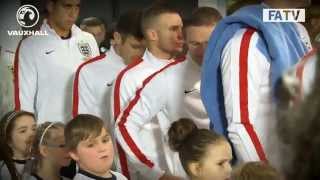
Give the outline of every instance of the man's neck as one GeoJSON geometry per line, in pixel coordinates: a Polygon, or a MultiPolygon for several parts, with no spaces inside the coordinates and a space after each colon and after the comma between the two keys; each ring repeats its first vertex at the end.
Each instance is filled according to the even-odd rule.
{"type": "Polygon", "coordinates": [[[69,36],[70,36],[71,30],[72,29],[66,30],[60,28],[54,23],[53,22],[49,17],[47,22],[48,24],[60,37],[65,38],[69,36]]]}
{"type": "Polygon", "coordinates": [[[168,60],[172,59],[173,55],[165,52],[157,47],[153,46],[151,46],[148,48],[149,50],[156,58],[168,60]]]}
{"type": "Polygon", "coordinates": [[[122,57],[120,51],[119,46],[115,45],[113,45],[114,52],[120,57],[121,57],[122,60],[125,65],[128,65],[130,62],[130,60],[128,60],[124,58],[123,59],[123,55],[122,57]]]}

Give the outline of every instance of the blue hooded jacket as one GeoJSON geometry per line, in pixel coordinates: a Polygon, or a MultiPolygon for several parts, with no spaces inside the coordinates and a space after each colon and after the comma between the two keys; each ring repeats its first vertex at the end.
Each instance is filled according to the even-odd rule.
{"type": "Polygon", "coordinates": [[[299,59],[307,53],[307,47],[301,40],[295,24],[290,22],[280,23],[263,22],[262,17],[264,5],[253,5],[242,8],[231,15],[222,19],[215,29],[210,38],[202,67],[201,88],[201,97],[208,114],[210,121],[210,128],[216,130],[214,131],[220,134],[227,135],[227,122],[225,114],[224,100],[220,66],[222,59],[222,52],[227,43],[234,35],[240,29],[249,27],[257,30],[267,49],[263,51],[266,52],[271,65],[271,84],[273,89],[277,81],[281,76],[283,72],[293,65],[297,63],[299,59]]]}

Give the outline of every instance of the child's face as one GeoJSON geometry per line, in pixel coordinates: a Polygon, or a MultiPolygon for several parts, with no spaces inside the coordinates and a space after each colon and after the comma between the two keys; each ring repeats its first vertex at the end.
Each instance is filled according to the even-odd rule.
{"type": "Polygon", "coordinates": [[[200,173],[199,172],[200,176],[198,179],[205,180],[226,180],[230,179],[231,172],[232,168],[231,167],[230,162],[232,159],[232,152],[231,147],[228,142],[224,141],[222,141],[208,146],[206,155],[200,163],[200,169],[199,167],[200,173]]]}
{"type": "Polygon", "coordinates": [[[35,134],[36,128],[36,124],[34,118],[26,115],[27,116],[22,116],[17,118],[14,123],[14,126],[11,133],[11,140],[9,143],[10,147],[12,148],[13,152],[14,153],[13,158],[25,158],[29,155],[33,141],[35,134]]]}
{"type": "Polygon", "coordinates": [[[61,127],[57,128],[59,129],[50,130],[53,132],[51,132],[53,136],[51,140],[50,139],[48,145],[44,146],[47,148],[47,153],[42,155],[44,155],[46,159],[47,157],[52,162],[58,167],[64,167],[69,165],[70,163],[71,158],[65,146],[64,129],[61,127]]]}
{"type": "Polygon", "coordinates": [[[81,169],[88,171],[96,175],[100,176],[104,176],[109,173],[109,171],[112,165],[114,154],[114,152],[111,137],[107,132],[105,128],[103,128],[99,136],[95,138],[89,138],[86,140],[79,143],[75,152],[70,152],[71,157],[77,162],[81,169]]]}

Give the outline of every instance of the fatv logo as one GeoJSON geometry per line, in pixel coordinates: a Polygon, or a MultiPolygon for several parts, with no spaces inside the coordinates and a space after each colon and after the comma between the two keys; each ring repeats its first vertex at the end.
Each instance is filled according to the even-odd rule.
{"type": "MultiPolygon", "coordinates": [[[[24,5],[19,8],[16,13],[16,19],[18,23],[21,27],[28,28],[34,27],[38,22],[39,20],[39,12],[35,6],[27,4],[28,5],[24,5]]],[[[23,36],[38,35],[42,36],[44,35],[48,35],[46,31],[28,30],[9,30],[7,31],[9,36],[23,36]]]]}
{"type": "Polygon", "coordinates": [[[305,22],[305,9],[263,9],[263,21],[266,22],[305,22]]]}

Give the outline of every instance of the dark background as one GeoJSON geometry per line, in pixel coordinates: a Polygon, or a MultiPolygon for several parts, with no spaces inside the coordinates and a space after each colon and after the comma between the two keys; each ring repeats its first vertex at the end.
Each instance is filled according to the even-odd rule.
{"type": "MultiPolygon", "coordinates": [[[[81,4],[80,15],[77,24],[84,18],[92,16],[97,17],[101,19],[108,24],[116,21],[122,13],[128,10],[133,9],[142,9],[152,4],[155,0],[81,0],[81,4]]],[[[171,0],[167,1],[170,6],[178,9],[181,13],[183,17],[188,17],[194,8],[196,8],[198,4],[198,0],[171,0]]],[[[21,5],[26,4],[31,4],[35,6],[40,10],[40,14],[44,12],[45,0],[20,0],[21,5]]],[[[43,17],[41,14],[39,17],[43,17]]]]}

